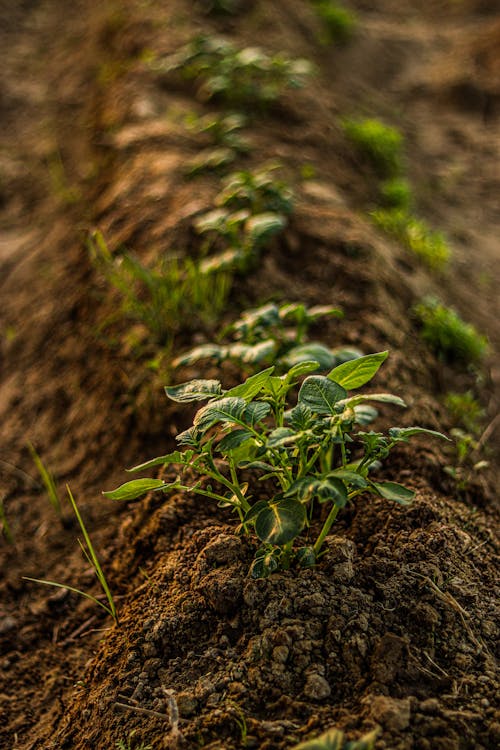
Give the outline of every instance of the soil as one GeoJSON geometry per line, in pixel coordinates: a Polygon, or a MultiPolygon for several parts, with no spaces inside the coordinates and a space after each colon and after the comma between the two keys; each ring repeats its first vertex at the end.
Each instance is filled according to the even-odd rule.
{"type": "MultiPolygon", "coordinates": [[[[348,2],[359,22],[350,42],[322,47],[313,4],[296,0],[251,3],[235,16],[207,16],[203,3],[75,0],[70,9],[64,0],[0,0],[3,71],[0,95],[3,140],[0,155],[0,338],[1,500],[13,539],[0,535],[0,747],[24,750],[108,748],[254,748],[286,750],[335,726],[353,740],[378,726],[377,750],[487,750],[500,745],[497,653],[498,452],[499,314],[500,3],[480,0],[348,2]],[[398,450],[384,468],[384,478],[402,481],[417,492],[410,508],[361,498],[340,517],[318,567],[255,580],[247,575],[256,541],[239,536],[230,514],[182,494],[115,505],[100,494],[124,481],[124,468],[169,451],[193,414],[164,400],[164,380],[221,376],[215,367],[202,364],[174,373],[146,365],[158,353],[141,328],[116,315],[120,302],[91,261],[85,239],[98,227],[113,251],[125,245],[147,263],[173,252],[194,254],[199,246],[192,219],[212,206],[222,178],[215,172],[187,179],[184,167],[208,142],[185,127],[185,114],[224,111],[222,104],[202,102],[189,82],[159,75],[146,63],[200,33],[221,33],[239,45],[256,45],[313,61],[316,73],[305,88],[284,91],[276,107],[247,113],[245,135],[253,148],[234,165],[247,170],[278,159],[297,199],[287,228],[262,256],[258,269],[236,281],[223,324],[244,309],[270,299],[339,305],[345,313],[311,332],[329,346],[350,345],[368,352],[390,349],[392,355],[377,376],[376,387],[402,394],[409,405],[403,415],[385,408],[381,426],[417,424],[446,432],[456,426],[443,403],[446,392],[472,389],[485,409],[480,445],[459,485],[444,470],[456,460],[452,446],[421,440],[398,450]],[[339,119],[353,115],[378,117],[402,130],[418,215],[448,235],[454,256],[447,272],[432,275],[403,248],[374,229],[366,214],[376,201],[376,176],[345,139],[339,119]],[[428,292],[439,296],[490,338],[490,352],[479,376],[464,366],[443,363],[422,343],[410,307],[428,292]],[[117,602],[119,626],[91,601],[66,590],[34,585],[22,576],[61,581],[99,597],[100,591],[76,541],[79,531],[68,504],[59,517],[49,503],[26,445],[30,440],[54,475],[61,495],[70,484],[117,602]],[[489,469],[473,470],[478,460],[489,462],[489,469]]],[[[214,336],[213,326],[186,319],[175,341],[179,352],[214,336]]],[[[232,366],[223,368],[224,385],[231,386],[242,375],[232,366]]]]}

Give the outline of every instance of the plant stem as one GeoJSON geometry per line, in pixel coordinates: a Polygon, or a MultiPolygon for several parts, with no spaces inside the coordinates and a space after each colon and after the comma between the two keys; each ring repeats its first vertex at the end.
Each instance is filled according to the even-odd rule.
{"type": "Polygon", "coordinates": [[[334,505],[327,518],[322,529],[320,534],[313,547],[316,557],[318,556],[325,539],[329,533],[331,527],[336,518],[341,506],[334,505]]]}

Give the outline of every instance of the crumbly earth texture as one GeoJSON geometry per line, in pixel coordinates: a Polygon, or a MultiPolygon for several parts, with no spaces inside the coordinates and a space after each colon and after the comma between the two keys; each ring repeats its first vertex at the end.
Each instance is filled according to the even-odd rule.
{"type": "Polygon", "coordinates": [[[0,88],[3,141],[0,151],[0,500],[12,537],[0,536],[0,747],[34,750],[130,747],[286,750],[335,726],[353,740],[378,726],[377,750],[488,750],[500,744],[499,684],[495,658],[498,641],[498,483],[499,285],[500,5],[479,0],[345,2],[358,21],[351,40],[327,45],[313,3],[297,0],[248,3],[235,14],[208,14],[209,2],[77,2],[0,0],[4,76],[0,88]],[[149,496],[140,501],[115,505],[100,494],[126,480],[124,468],[174,449],[175,435],[189,425],[193,411],[165,401],[161,386],[195,377],[219,377],[228,388],[242,378],[235,365],[194,365],[172,373],[140,325],[122,318],[119,299],[92,264],[86,241],[89,231],[99,227],[113,252],[124,245],[146,263],[171,254],[195,255],[201,246],[192,221],[212,206],[222,181],[218,170],[187,178],[186,167],[211,143],[186,125],[186,116],[227,111],[227,105],[207,100],[188,80],[159,74],[149,63],[199,34],[220,34],[236,43],[311,60],[316,72],[304,88],[286,90],[271,108],[247,108],[243,134],[251,147],[226,169],[252,169],[278,160],[296,199],[286,230],[271,242],[251,274],[237,279],[220,322],[187,318],[178,329],[176,353],[209,340],[242,310],[269,300],[340,305],[345,317],[320,324],[310,334],[327,345],[391,352],[374,385],[405,397],[408,409],[381,409],[380,427],[418,425],[447,432],[456,425],[444,405],[445,392],[475,389],[485,410],[479,449],[459,484],[444,469],[457,461],[452,445],[422,439],[396,450],[380,474],[414,488],[417,497],[408,509],[362,496],[338,518],[318,567],[254,580],[248,575],[256,540],[239,535],[234,517],[203,499],[181,494],[149,496]],[[418,215],[448,236],[454,255],[446,273],[432,275],[408,251],[377,230],[366,216],[377,200],[377,176],[346,140],[339,121],[353,115],[379,117],[405,134],[405,168],[412,183],[418,215]],[[466,367],[442,362],[421,341],[410,307],[427,293],[437,294],[490,337],[490,353],[479,378],[466,367]],[[26,445],[30,440],[54,475],[61,495],[70,484],[117,602],[119,626],[92,602],[64,589],[36,586],[22,576],[53,580],[99,595],[95,577],[76,542],[80,532],[66,503],[59,517],[48,502],[26,445]]]}

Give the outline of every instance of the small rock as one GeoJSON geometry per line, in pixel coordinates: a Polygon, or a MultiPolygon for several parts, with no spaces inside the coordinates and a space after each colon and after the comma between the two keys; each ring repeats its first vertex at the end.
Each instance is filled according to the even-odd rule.
{"type": "Polygon", "coordinates": [[[178,708],[179,714],[182,718],[186,718],[191,716],[195,714],[198,708],[198,703],[196,699],[190,693],[186,692],[181,692],[176,695],[176,700],[178,708]]]}
{"type": "Polygon", "coordinates": [[[304,695],[311,700],[321,701],[329,697],[331,693],[331,689],[326,679],[318,673],[313,673],[308,675],[304,689],[304,695]]]}
{"type": "Polygon", "coordinates": [[[401,699],[397,699],[386,696],[379,695],[373,697],[371,701],[371,715],[375,721],[385,726],[388,731],[397,732],[401,732],[408,728],[410,721],[410,702],[409,698],[401,699]]]}
{"type": "Polygon", "coordinates": [[[8,615],[0,620],[0,634],[5,634],[11,631],[17,627],[17,622],[12,616],[8,615]]]}
{"type": "Polygon", "coordinates": [[[429,698],[424,701],[419,705],[419,709],[424,713],[432,715],[436,715],[439,711],[439,703],[438,699],[434,698],[429,698]]]}

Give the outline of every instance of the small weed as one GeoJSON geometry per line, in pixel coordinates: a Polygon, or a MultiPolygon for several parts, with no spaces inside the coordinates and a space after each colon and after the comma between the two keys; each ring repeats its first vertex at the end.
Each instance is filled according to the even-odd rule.
{"type": "Polygon", "coordinates": [[[88,533],[74,498],[69,487],[67,486],[68,496],[82,533],[84,540],[84,544],[80,539],[78,542],[85,558],[93,568],[100,585],[106,597],[107,605],[92,595],[68,585],[46,580],[27,577],[22,577],[26,580],[71,591],[92,601],[107,612],[113,619],[115,624],[119,624],[117,612],[111,592],[88,533]]]}
{"type": "Polygon", "coordinates": [[[481,423],[485,416],[485,411],[481,405],[470,391],[463,393],[448,393],[445,398],[445,405],[451,417],[457,425],[460,425],[471,434],[477,436],[481,430],[481,423]]]}
{"type": "Polygon", "coordinates": [[[0,537],[4,537],[5,541],[9,544],[14,544],[14,538],[13,533],[9,524],[7,518],[4,505],[4,499],[0,497],[0,537]]]}
{"type": "Polygon", "coordinates": [[[347,42],[352,36],[355,30],[357,23],[355,15],[340,4],[334,0],[312,0],[313,5],[322,23],[323,31],[320,37],[320,41],[325,44],[330,44],[334,42],[341,44],[347,42]]]}
{"type": "Polygon", "coordinates": [[[198,82],[198,96],[201,100],[206,101],[216,98],[234,106],[267,105],[277,100],[285,88],[295,88],[301,86],[304,78],[312,72],[312,65],[304,60],[291,59],[281,53],[270,56],[257,47],[248,47],[240,50],[227,40],[217,37],[199,36],[163,61],[157,61],[151,65],[160,73],[178,72],[186,79],[198,82]]]}
{"type": "Polygon", "coordinates": [[[155,268],[148,268],[132,255],[124,254],[117,257],[112,256],[100,232],[95,232],[88,243],[94,262],[106,278],[120,293],[122,300],[121,316],[142,323],[158,344],[169,349],[175,336],[183,325],[183,321],[189,318],[202,325],[205,321],[213,321],[225,305],[231,284],[231,277],[225,272],[206,274],[198,263],[190,259],[167,258],[155,268]]]}
{"type": "Polygon", "coordinates": [[[402,168],[402,155],[403,137],[397,129],[386,125],[377,119],[367,119],[361,120],[345,119],[342,123],[344,133],[361,155],[367,158],[375,169],[380,177],[386,179],[393,178],[400,175],[402,168]]]}
{"type": "Polygon", "coordinates": [[[487,353],[488,345],[487,339],[476,330],[473,325],[464,321],[455,310],[446,307],[434,298],[427,297],[413,308],[417,319],[421,326],[421,337],[439,357],[450,362],[478,365],[487,353]]]}
{"type": "Polygon", "coordinates": [[[307,567],[314,565],[339,511],[359,495],[373,494],[406,506],[413,498],[414,492],[398,483],[374,481],[369,475],[397,444],[419,434],[443,436],[434,431],[416,427],[390,429],[387,434],[359,429],[371,424],[378,415],[371,402],[406,406],[401,398],[388,393],[347,394],[371,381],[387,356],[386,351],[342,363],[325,376],[308,374],[317,370],[320,363],[312,360],[295,365],[281,376],[274,375],[271,367],[252,376],[234,388],[224,392],[218,380],[196,380],[166,388],[167,397],[178,403],[209,401],[195,415],[192,427],[177,436],[181,449],[137,466],[131,471],[140,472],[159,466],[173,466],[179,477],[174,482],[145,478],[131,481],[104,495],[115,500],[131,500],[150,491],[168,492],[179,490],[214,499],[223,507],[232,508],[238,515],[242,531],[249,533],[253,530],[260,543],[250,572],[258,578],[292,566],[307,567]],[[318,505],[329,509],[314,543],[294,549],[294,543],[309,526],[318,505]],[[266,480],[266,491],[259,490],[259,482],[266,480]],[[186,483],[193,474],[199,477],[193,484],[186,483]],[[306,376],[295,396],[302,376],[306,376]]]}
{"type": "Polygon", "coordinates": [[[62,516],[61,504],[57,489],[52,474],[46,467],[32,444],[28,441],[28,448],[35,464],[38,470],[47,494],[49,501],[59,517],[62,516]]]}
{"type": "Polygon", "coordinates": [[[134,739],[136,735],[136,730],[132,730],[128,736],[127,740],[120,740],[116,742],[116,748],[119,750],[152,750],[152,746],[143,742],[137,745],[134,739]]]}
{"type": "Polygon", "coordinates": [[[428,268],[434,271],[443,271],[449,261],[451,253],[449,246],[443,234],[432,230],[423,219],[416,218],[404,209],[395,208],[393,209],[382,209],[371,212],[370,216],[375,224],[381,229],[396,239],[419,258],[428,268]]]}
{"type": "Polygon", "coordinates": [[[341,317],[341,312],[333,307],[325,306],[307,307],[301,303],[286,303],[279,306],[273,303],[268,303],[258,308],[244,311],[240,318],[226,328],[222,336],[229,334],[233,340],[225,344],[212,343],[199,346],[174,360],[173,367],[179,367],[193,364],[201,360],[212,359],[219,363],[227,359],[235,361],[244,369],[253,370],[267,364],[274,364],[278,372],[289,368],[304,361],[317,360],[321,370],[328,370],[345,361],[356,358],[362,354],[359,350],[340,348],[332,350],[320,343],[305,341],[308,328],[322,318],[334,316],[341,317]]]}
{"type": "Polygon", "coordinates": [[[380,733],[379,728],[365,735],[358,740],[348,741],[342,731],[335,729],[331,729],[322,735],[316,738],[301,743],[293,747],[292,750],[373,750],[376,740],[380,733]]]}
{"type": "Polygon", "coordinates": [[[379,187],[381,201],[384,206],[391,209],[401,209],[406,211],[410,210],[413,200],[411,187],[409,181],[402,177],[397,177],[382,182],[379,187]]]}
{"type": "Polygon", "coordinates": [[[464,430],[457,428],[453,428],[450,433],[454,441],[455,453],[455,460],[453,465],[444,466],[444,471],[455,481],[458,492],[465,492],[469,486],[473,477],[477,477],[480,472],[489,467],[489,462],[483,459],[478,460],[481,448],[481,443],[476,436],[464,430]]]}

